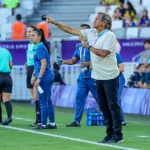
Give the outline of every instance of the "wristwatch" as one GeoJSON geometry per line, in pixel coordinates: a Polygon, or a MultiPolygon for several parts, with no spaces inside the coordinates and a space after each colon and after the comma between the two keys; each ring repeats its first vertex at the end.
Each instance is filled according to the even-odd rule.
{"type": "Polygon", "coordinates": [[[37,78],[41,80],[42,78],[43,77],[39,77],[37,78]]]}
{"type": "Polygon", "coordinates": [[[90,44],[88,47],[89,51],[92,46],[90,44]]]}

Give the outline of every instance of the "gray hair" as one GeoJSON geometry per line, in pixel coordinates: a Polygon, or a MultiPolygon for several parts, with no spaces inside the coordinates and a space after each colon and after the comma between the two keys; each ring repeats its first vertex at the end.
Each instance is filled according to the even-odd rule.
{"type": "Polygon", "coordinates": [[[101,20],[104,24],[105,22],[105,28],[111,30],[112,23],[112,19],[111,19],[110,15],[109,15],[105,13],[99,12],[98,14],[102,15],[102,19],[101,20]]]}

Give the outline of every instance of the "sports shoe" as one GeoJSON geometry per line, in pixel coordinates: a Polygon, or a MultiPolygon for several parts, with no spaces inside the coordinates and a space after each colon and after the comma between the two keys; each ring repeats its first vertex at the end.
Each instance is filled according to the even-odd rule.
{"type": "Polygon", "coordinates": [[[97,143],[106,143],[113,137],[111,137],[107,135],[102,141],[101,141],[97,143]]]}
{"type": "Polygon", "coordinates": [[[11,123],[13,121],[11,120],[13,119],[10,118],[6,119],[3,123],[2,121],[1,125],[7,125],[11,123]]]}
{"type": "Polygon", "coordinates": [[[47,129],[47,128],[46,124],[44,127],[42,124],[40,124],[34,129],[39,129],[39,130],[43,129],[47,129]]]}
{"type": "Polygon", "coordinates": [[[106,143],[123,143],[124,141],[125,140],[121,137],[118,137],[114,136],[106,143]]]}
{"type": "Polygon", "coordinates": [[[50,124],[48,124],[47,127],[47,129],[57,129],[56,123],[54,126],[50,124]]]}
{"type": "Polygon", "coordinates": [[[65,126],[67,127],[80,127],[80,124],[79,123],[74,121],[74,122],[68,125],[65,126]]]}
{"type": "Polygon", "coordinates": [[[126,126],[127,124],[124,122],[122,122],[122,126],[126,126]]]}

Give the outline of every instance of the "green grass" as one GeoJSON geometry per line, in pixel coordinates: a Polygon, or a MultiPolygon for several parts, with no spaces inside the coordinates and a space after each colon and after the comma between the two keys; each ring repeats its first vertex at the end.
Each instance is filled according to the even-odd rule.
{"type": "MultiPolygon", "coordinates": [[[[51,150],[112,150],[117,148],[112,148],[99,145],[91,145],[91,144],[74,141],[53,137],[20,131],[4,128],[0,127],[0,150],[46,150],[50,149],[51,150]]],[[[64,108],[60,108],[56,107],[55,110],[56,121],[58,128],[57,130],[41,130],[38,132],[43,132],[58,135],[87,140],[95,142],[100,141],[105,135],[105,127],[92,126],[88,127],[85,125],[86,119],[86,115],[84,115],[81,124],[81,128],[66,128],[65,125],[73,121],[74,113],[73,109],[64,108]]],[[[129,115],[125,115],[126,123],[127,121],[127,126],[123,128],[125,142],[121,144],[113,144],[116,146],[146,150],[150,150],[150,138],[140,138],[137,136],[143,135],[150,136],[150,120],[148,116],[129,115]]],[[[30,104],[26,103],[19,103],[13,102],[13,116],[22,118],[30,120],[34,120],[35,117],[34,106],[30,104]]],[[[33,122],[30,121],[26,121],[14,119],[10,126],[36,131],[29,127],[27,126],[33,122]]],[[[5,110],[3,106],[3,114],[6,115],[5,110]]]]}

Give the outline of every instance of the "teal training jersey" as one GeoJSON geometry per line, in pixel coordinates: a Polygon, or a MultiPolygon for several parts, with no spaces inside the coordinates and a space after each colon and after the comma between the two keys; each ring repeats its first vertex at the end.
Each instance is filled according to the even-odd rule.
{"type": "Polygon", "coordinates": [[[9,51],[8,50],[4,48],[0,48],[0,72],[10,72],[10,68],[9,63],[12,59],[12,57],[9,51]]]}
{"type": "Polygon", "coordinates": [[[28,44],[27,57],[27,66],[33,66],[34,64],[34,58],[33,60],[34,54],[34,47],[35,45],[30,43],[28,44]]]}

